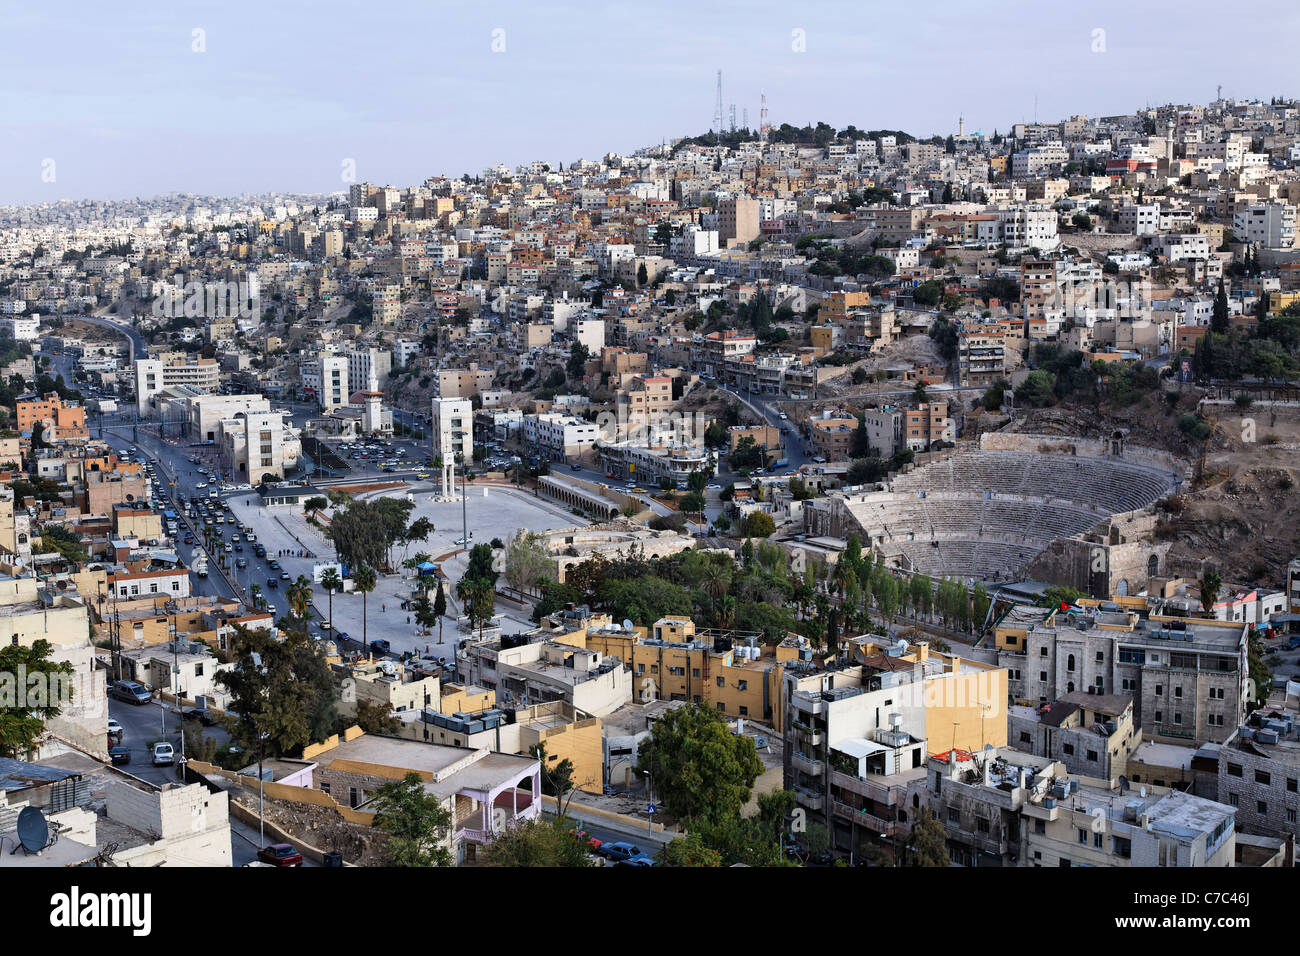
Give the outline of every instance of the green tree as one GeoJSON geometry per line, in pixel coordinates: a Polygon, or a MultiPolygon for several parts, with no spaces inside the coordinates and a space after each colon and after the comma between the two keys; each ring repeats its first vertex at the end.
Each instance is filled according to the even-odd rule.
{"type": "Polygon", "coordinates": [[[583,843],[569,832],[575,824],[564,816],[531,820],[517,824],[495,835],[484,856],[484,865],[496,867],[586,867],[592,865],[591,857],[583,843]]]}
{"type": "Polygon", "coordinates": [[[1204,573],[1199,582],[1199,594],[1204,616],[1208,618],[1213,616],[1213,607],[1219,595],[1222,583],[1220,575],[1212,569],[1204,573]]]}
{"type": "Polygon", "coordinates": [[[1212,332],[1219,334],[1227,334],[1230,328],[1228,299],[1224,281],[1220,278],[1213,306],[1210,327],[1212,332]]]}
{"type": "Polygon", "coordinates": [[[60,716],[62,700],[58,689],[65,686],[70,695],[72,690],[70,679],[74,671],[70,662],[51,660],[52,645],[48,640],[36,639],[29,648],[10,643],[0,648],[0,756],[21,760],[29,760],[36,744],[44,735],[46,720],[60,716]],[[44,694],[35,693],[36,686],[44,687],[44,694]],[[41,678],[35,685],[30,681],[34,677],[41,678]],[[27,681],[19,680],[24,673],[27,681]]]}
{"type": "Polygon", "coordinates": [[[571,348],[570,355],[567,362],[567,372],[570,379],[580,382],[584,376],[585,366],[589,356],[587,346],[579,342],[574,342],[571,348]]]}
{"type": "Polygon", "coordinates": [[[443,643],[442,636],[442,625],[447,609],[447,602],[442,579],[440,578],[438,582],[438,586],[433,605],[433,612],[437,617],[439,628],[439,644],[443,643]]]}
{"type": "Polygon", "coordinates": [[[556,759],[554,755],[548,754],[545,742],[530,747],[529,754],[539,760],[541,768],[541,781],[543,794],[561,799],[575,788],[573,776],[574,766],[569,758],[556,759]]]}
{"type": "Polygon", "coordinates": [[[917,867],[950,867],[951,863],[946,844],[943,826],[928,807],[923,807],[914,823],[908,844],[903,853],[901,861],[902,865],[917,867]]]}
{"type": "Polygon", "coordinates": [[[767,538],[775,532],[775,522],[771,515],[765,512],[754,511],[745,516],[743,533],[748,538],[767,538]]]}
{"type": "Polygon", "coordinates": [[[405,867],[448,867],[454,865],[451,853],[445,843],[453,822],[452,814],[437,796],[426,791],[423,780],[417,773],[408,772],[403,779],[383,785],[375,794],[373,805],[375,811],[374,826],[390,835],[386,850],[389,865],[405,867]]]}
{"type": "Polygon", "coordinates": [[[719,714],[698,704],[690,704],[670,711],[653,724],[649,738],[640,745],[637,770],[651,774],[655,791],[669,813],[680,820],[715,820],[738,815],[763,767],[755,752],[752,738],[733,734],[719,714]]]}
{"type": "Polygon", "coordinates": [[[354,717],[341,720],[340,723],[347,725],[354,724],[367,734],[396,736],[401,730],[401,721],[382,704],[359,698],[356,702],[356,711],[354,717]]]}
{"type": "Polygon", "coordinates": [[[671,840],[660,848],[655,858],[658,865],[674,867],[719,867],[723,865],[723,858],[721,853],[706,844],[699,833],[692,831],[682,837],[671,840]]]}
{"type": "Polygon", "coordinates": [[[312,600],[313,592],[311,579],[302,574],[286,590],[286,595],[290,609],[304,626],[308,616],[308,608],[312,600]]]}

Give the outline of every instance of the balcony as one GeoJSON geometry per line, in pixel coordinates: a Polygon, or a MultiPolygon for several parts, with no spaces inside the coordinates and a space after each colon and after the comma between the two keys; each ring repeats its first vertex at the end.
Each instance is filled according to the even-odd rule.
{"type": "Polygon", "coordinates": [[[825,794],[808,790],[804,788],[796,787],[794,791],[797,803],[801,806],[811,811],[818,812],[824,809],[825,805],[825,794]]]}
{"type": "Polygon", "coordinates": [[[885,784],[871,779],[863,779],[837,771],[832,770],[829,777],[829,782],[845,791],[860,795],[877,803],[888,806],[897,806],[901,795],[900,791],[885,784]]]}
{"type": "Polygon", "coordinates": [[[888,820],[854,808],[838,801],[832,801],[832,812],[835,816],[875,833],[890,837],[896,836],[900,831],[900,825],[895,821],[888,820]]]}
{"type": "Polygon", "coordinates": [[[823,771],[823,764],[818,760],[796,751],[792,755],[792,764],[794,768],[810,776],[820,776],[823,771]]]}

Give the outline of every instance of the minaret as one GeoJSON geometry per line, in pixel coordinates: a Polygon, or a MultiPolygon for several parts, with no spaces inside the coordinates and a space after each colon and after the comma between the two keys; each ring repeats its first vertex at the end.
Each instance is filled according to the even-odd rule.
{"type": "Polygon", "coordinates": [[[959,124],[958,137],[961,138],[964,136],[964,116],[959,116],[959,124]]]}

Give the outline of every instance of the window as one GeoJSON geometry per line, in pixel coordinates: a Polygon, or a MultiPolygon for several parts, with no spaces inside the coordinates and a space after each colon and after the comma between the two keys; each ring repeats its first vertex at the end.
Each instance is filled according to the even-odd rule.
{"type": "Polygon", "coordinates": [[[1048,652],[1046,646],[1042,646],[1044,647],[1040,647],[1040,657],[1048,657],[1048,652]]]}
{"type": "Polygon", "coordinates": [[[330,794],[331,790],[331,784],[326,781],[322,781],[319,786],[322,793],[326,794],[330,794]]]}
{"type": "Polygon", "coordinates": [[[958,826],[961,823],[960,812],[957,808],[949,807],[947,813],[948,822],[958,826]]]}
{"type": "Polygon", "coordinates": [[[204,666],[201,662],[195,664],[194,671],[194,676],[199,677],[203,676],[204,672],[204,666]]]}
{"type": "Polygon", "coordinates": [[[722,702],[718,702],[716,705],[716,709],[719,711],[725,711],[725,704],[722,702]]]}
{"type": "Polygon", "coordinates": [[[738,707],[739,716],[743,717],[747,717],[749,713],[747,706],[741,706],[738,707]]]}
{"type": "Polygon", "coordinates": [[[1031,743],[1032,739],[1030,733],[1021,731],[1019,735],[1020,742],[1025,743],[1031,743]]]}
{"type": "Polygon", "coordinates": [[[1155,713],[1155,721],[1158,723],[1163,721],[1162,711],[1157,710],[1155,713]]]}
{"type": "Polygon", "coordinates": [[[1297,809],[1289,809],[1286,811],[1287,821],[1289,824],[1293,824],[1297,823],[1297,809]]]}
{"type": "Polygon", "coordinates": [[[1239,795],[1235,793],[1229,793],[1228,798],[1229,805],[1235,807],[1239,806],[1239,795]]]}
{"type": "Polygon", "coordinates": [[[981,818],[976,821],[977,831],[981,833],[990,833],[990,824],[988,820],[981,818]]]}
{"type": "Polygon", "coordinates": [[[1261,815],[1267,815],[1267,803],[1264,801],[1257,801],[1257,812],[1261,815]]]}
{"type": "Polygon", "coordinates": [[[1073,744],[1066,743],[1062,747],[1063,752],[1068,755],[1073,755],[1075,751],[1073,744]]]}
{"type": "Polygon", "coordinates": [[[719,687],[725,687],[725,677],[716,677],[716,685],[719,687]]]}
{"type": "Polygon", "coordinates": [[[1158,684],[1155,688],[1155,696],[1163,696],[1163,685],[1158,684]]]}
{"type": "Polygon", "coordinates": [[[738,680],[738,691],[747,691],[747,680],[738,680]]]}
{"type": "Polygon", "coordinates": [[[1181,725],[1182,721],[1180,712],[1176,712],[1174,716],[1174,724],[1181,725]]]}
{"type": "Polygon", "coordinates": [[[1097,651],[1095,657],[1096,663],[1104,663],[1104,651],[1097,651]]]}
{"type": "Polygon", "coordinates": [[[1228,775],[1240,778],[1243,776],[1243,769],[1241,764],[1227,763],[1227,771],[1228,775]]]}
{"type": "Polygon", "coordinates": [[[692,675],[694,678],[698,678],[701,676],[701,672],[699,668],[692,668],[692,675]]]}
{"type": "Polygon", "coordinates": [[[1287,778],[1286,784],[1286,788],[1289,792],[1296,793],[1300,788],[1300,781],[1296,778],[1287,778]]]}
{"type": "Polygon", "coordinates": [[[1035,833],[1039,835],[1045,834],[1045,821],[1041,820],[1035,820],[1035,833]]]}
{"type": "Polygon", "coordinates": [[[1067,658],[1067,671],[1071,672],[1075,671],[1075,656],[1071,653],[1067,658]]]}
{"type": "Polygon", "coordinates": [[[1271,785],[1271,776],[1267,771],[1256,770],[1254,775],[1256,783],[1267,785],[1271,785]]]}
{"type": "Polygon", "coordinates": [[[1083,828],[1078,828],[1077,833],[1078,839],[1078,843],[1082,845],[1087,845],[1088,841],[1088,830],[1083,828]]]}
{"type": "Polygon", "coordinates": [[[1102,849],[1103,847],[1104,835],[1099,832],[1093,833],[1093,847],[1097,849],[1102,849]]]}
{"type": "Polygon", "coordinates": [[[638,673],[643,674],[645,673],[645,666],[644,662],[637,664],[637,669],[638,673]]]}
{"type": "Polygon", "coordinates": [[[1047,679],[1047,671],[1040,671],[1040,676],[1039,680],[1045,682],[1047,679]]]}
{"type": "Polygon", "coordinates": [[[1098,760],[1098,756],[1097,751],[1093,750],[1087,750],[1087,760],[1090,762],[1095,762],[1098,760]]]}
{"type": "Polygon", "coordinates": [[[1182,697],[1182,686],[1175,686],[1175,693],[1174,695],[1177,699],[1182,697]]]}

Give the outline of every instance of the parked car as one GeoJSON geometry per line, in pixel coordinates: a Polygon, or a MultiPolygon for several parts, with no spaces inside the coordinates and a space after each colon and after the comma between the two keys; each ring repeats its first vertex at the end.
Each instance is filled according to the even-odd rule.
{"type": "Polygon", "coordinates": [[[199,721],[203,726],[213,726],[216,721],[215,715],[210,709],[205,706],[196,706],[183,711],[182,715],[183,719],[199,721]]]}
{"type": "Polygon", "coordinates": [[[574,837],[585,844],[588,849],[593,852],[598,852],[603,845],[603,841],[591,836],[584,830],[573,828],[568,832],[574,837]]]}
{"type": "Polygon", "coordinates": [[[110,695],[120,700],[139,705],[147,704],[153,701],[153,693],[142,685],[133,681],[124,680],[115,682],[110,690],[110,695]]]}
{"type": "Polygon", "coordinates": [[[127,747],[121,745],[117,745],[109,749],[110,762],[114,765],[124,765],[130,763],[130,753],[127,747]]]}
{"type": "Polygon", "coordinates": [[[125,731],[123,727],[117,720],[110,718],[107,723],[107,730],[108,734],[113,735],[121,734],[125,731]]]}
{"type": "Polygon", "coordinates": [[[600,855],[614,862],[620,862],[641,859],[649,860],[650,858],[643,853],[640,848],[632,844],[624,842],[602,844],[600,855]]]}
{"type": "Polygon", "coordinates": [[[385,639],[375,639],[368,642],[372,653],[387,654],[391,653],[391,646],[389,641],[385,639]]]}
{"type": "Polygon", "coordinates": [[[281,843],[266,846],[259,850],[258,859],[266,864],[277,867],[300,867],[303,862],[302,856],[292,845],[281,843]]]}
{"type": "Polygon", "coordinates": [[[279,582],[277,578],[273,577],[269,577],[267,580],[267,587],[274,589],[278,589],[279,582]]]}
{"type": "Polygon", "coordinates": [[[174,764],[175,760],[175,754],[173,746],[169,743],[163,742],[159,742],[154,744],[152,752],[152,764],[155,766],[170,766],[174,764]]]}

